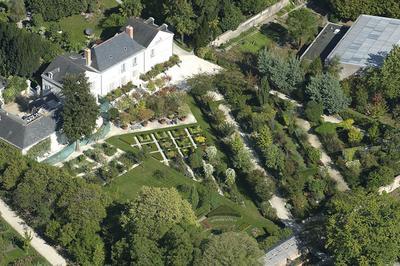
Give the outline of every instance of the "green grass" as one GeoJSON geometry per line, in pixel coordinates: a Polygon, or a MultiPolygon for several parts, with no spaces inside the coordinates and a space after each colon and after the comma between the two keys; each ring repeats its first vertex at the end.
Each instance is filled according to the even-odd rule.
{"type": "MultiPolygon", "coordinates": [[[[162,187],[177,187],[183,184],[189,185],[202,186],[201,184],[190,179],[173,169],[165,165],[152,158],[150,158],[145,160],[142,164],[129,172],[112,180],[112,182],[104,187],[105,191],[109,193],[114,200],[123,202],[134,200],[139,191],[143,186],[162,187]],[[167,176],[164,178],[157,178],[152,175],[157,170],[162,171],[167,176]]],[[[237,226],[244,223],[252,226],[261,228],[266,227],[275,226],[272,222],[262,217],[255,206],[249,201],[245,201],[245,206],[243,207],[216,193],[217,192],[212,192],[211,198],[213,209],[217,209],[221,206],[220,210],[228,210],[239,218],[231,222],[227,222],[226,225],[237,226]]]]}
{"type": "Polygon", "coordinates": [[[237,46],[241,52],[246,53],[250,53],[257,54],[260,50],[264,48],[268,45],[272,43],[272,40],[270,39],[265,35],[259,31],[258,30],[253,33],[247,36],[241,40],[239,41],[237,46]]]}
{"type": "MultiPolygon", "coordinates": [[[[79,14],[63,18],[56,22],[62,30],[69,33],[71,37],[72,44],[78,44],[85,45],[87,39],[83,31],[87,28],[91,28],[94,32],[96,37],[100,37],[104,29],[99,25],[101,20],[104,16],[101,14],[95,14],[93,17],[86,19],[82,15],[79,14]]],[[[100,0],[101,4],[105,10],[117,7],[118,3],[114,0],[100,0]]],[[[44,25],[48,28],[51,23],[47,23],[44,25]]]]}
{"type": "Polygon", "coordinates": [[[0,257],[0,266],[7,266],[19,259],[26,259],[30,257],[32,258],[32,265],[40,264],[41,265],[50,265],[46,260],[37,253],[31,246],[27,252],[22,249],[22,237],[18,235],[18,233],[11,228],[1,217],[0,219],[0,236],[4,242],[4,249],[0,250],[0,254],[4,253],[4,257],[0,257]]]}

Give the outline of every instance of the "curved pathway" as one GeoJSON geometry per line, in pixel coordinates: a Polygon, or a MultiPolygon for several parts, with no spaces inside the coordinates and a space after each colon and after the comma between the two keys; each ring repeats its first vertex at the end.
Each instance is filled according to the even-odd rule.
{"type": "Polygon", "coordinates": [[[68,265],[66,261],[54,248],[49,245],[33,231],[34,230],[30,227],[13,211],[10,208],[4,201],[0,199],[0,213],[3,219],[16,231],[24,238],[25,232],[32,236],[32,240],[30,242],[31,247],[33,248],[42,256],[52,265],[57,266],[63,266],[68,265]]]}
{"type": "MultiPolygon", "coordinates": [[[[321,151],[321,161],[327,169],[329,175],[336,183],[339,191],[345,191],[350,189],[348,185],[339,171],[335,169],[332,160],[329,156],[324,150],[323,146],[320,141],[317,135],[310,133],[311,126],[309,122],[298,117],[297,116],[296,121],[297,126],[305,130],[308,137],[308,141],[311,146],[321,151]]],[[[296,106],[302,108],[303,105],[294,100],[290,98],[286,95],[277,91],[271,90],[270,94],[277,96],[279,98],[290,102],[296,106]]],[[[332,116],[323,115],[322,117],[325,122],[338,123],[342,122],[341,118],[336,117],[332,116]]]]}

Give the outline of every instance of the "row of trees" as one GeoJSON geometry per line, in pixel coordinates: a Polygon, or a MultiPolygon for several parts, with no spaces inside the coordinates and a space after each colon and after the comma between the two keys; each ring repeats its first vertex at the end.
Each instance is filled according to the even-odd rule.
{"type": "Polygon", "coordinates": [[[0,75],[6,76],[11,75],[16,75],[29,77],[38,70],[42,63],[51,61],[60,51],[60,48],[50,42],[43,39],[38,35],[19,29],[13,24],[0,22],[0,75]]]}
{"type": "Polygon", "coordinates": [[[400,117],[400,108],[397,103],[400,99],[400,46],[395,46],[384,61],[382,68],[367,68],[362,75],[352,76],[343,82],[343,86],[352,99],[352,107],[358,111],[374,118],[379,118],[387,114],[391,114],[392,118],[399,121],[400,117]]]}
{"type": "Polygon", "coordinates": [[[379,0],[349,0],[345,1],[339,0],[326,0],[334,12],[339,18],[355,20],[359,15],[364,14],[391,17],[396,18],[400,18],[400,3],[396,0],[387,0],[383,2],[379,0]]]}
{"type": "Polygon", "coordinates": [[[119,239],[111,236],[114,240],[112,246],[112,265],[119,265],[211,265],[218,262],[233,265],[254,265],[262,254],[256,241],[244,233],[226,233],[216,236],[207,237],[201,229],[190,204],[182,198],[175,188],[163,188],[143,187],[134,201],[124,207],[117,226],[121,232],[119,239]]]}
{"type": "Polygon", "coordinates": [[[74,260],[84,265],[102,265],[104,261],[104,245],[98,233],[100,229],[100,223],[106,215],[107,196],[102,191],[100,186],[87,183],[81,179],[74,178],[58,168],[37,163],[21,155],[15,150],[6,144],[0,143],[0,188],[12,205],[31,226],[44,235],[52,242],[63,246],[74,260]]]}
{"type": "MultiPolygon", "coordinates": [[[[74,14],[78,14],[82,12],[92,12],[96,10],[99,1],[93,0],[86,0],[82,1],[76,0],[25,0],[26,8],[30,11],[35,14],[41,14],[45,21],[53,21],[58,20],[61,18],[69,16],[74,14]]],[[[19,0],[15,0],[18,2],[19,0]]]]}
{"type": "Polygon", "coordinates": [[[203,1],[193,0],[176,0],[160,1],[154,0],[150,1],[134,0],[122,0],[121,13],[125,16],[141,16],[145,17],[152,16],[158,21],[165,21],[172,26],[181,37],[182,42],[187,35],[195,47],[202,47],[222,32],[236,28],[246,17],[257,13],[276,2],[276,0],[226,0],[222,1],[214,0],[203,1]]]}

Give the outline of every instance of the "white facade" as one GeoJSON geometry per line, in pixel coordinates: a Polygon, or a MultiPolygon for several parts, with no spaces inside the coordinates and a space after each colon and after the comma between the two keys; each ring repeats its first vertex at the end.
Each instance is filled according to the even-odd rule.
{"type": "MultiPolygon", "coordinates": [[[[63,65],[70,64],[75,68],[79,68],[80,71],[84,72],[91,85],[91,92],[97,97],[101,97],[106,95],[113,90],[130,82],[137,85],[140,75],[147,72],[157,64],[167,61],[173,54],[173,33],[163,30],[159,30],[152,39],[150,43],[145,47],[141,45],[142,49],[138,49],[134,54],[115,63],[105,69],[100,70],[96,68],[92,61],[92,49],[86,49],[83,57],[81,56],[77,61],[70,56],[64,56],[64,61],[58,62],[48,67],[47,72],[42,74],[42,87],[44,93],[52,91],[57,93],[62,87],[61,81],[64,74],[60,74],[68,71],[62,71],[63,65]],[[53,71],[56,76],[59,70],[58,82],[53,76],[53,71]]],[[[129,32],[129,27],[132,31],[132,27],[128,26],[125,32],[119,34],[128,34],[132,39],[135,32],[129,32]]],[[[111,38],[103,43],[108,43],[114,40],[111,38]]],[[[103,44],[99,44],[93,48],[95,49],[103,44]]],[[[127,49],[120,47],[119,45],[120,49],[127,49]]]]}
{"type": "Polygon", "coordinates": [[[128,82],[137,83],[140,75],[146,73],[157,64],[167,61],[173,55],[173,34],[160,31],[148,47],[144,50],[107,69],[101,73],[97,72],[87,71],[85,73],[91,84],[92,93],[96,96],[104,96],[113,90],[128,83],[128,82]]]}

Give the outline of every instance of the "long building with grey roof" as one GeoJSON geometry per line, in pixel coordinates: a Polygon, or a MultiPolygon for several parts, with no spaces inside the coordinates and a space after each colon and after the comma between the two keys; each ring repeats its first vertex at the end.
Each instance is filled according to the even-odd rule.
{"type": "Polygon", "coordinates": [[[42,88],[44,92],[52,91],[57,93],[61,91],[63,80],[66,75],[84,73],[91,85],[91,91],[96,96],[104,96],[113,90],[130,82],[134,83],[138,80],[140,75],[148,71],[155,65],[166,61],[172,56],[173,42],[173,33],[169,31],[166,23],[160,26],[154,23],[154,18],[144,20],[137,18],[130,18],[123,30],[109,39],[94,45],[86,49],[80,54],[67,54],[59,56],[46,68],[42,75],[42,88]]]}
{"type": "Polygon", "coordinates": [[[391,50],[394,45],[400,45],[400,20],[391,18],[381,17],[366,15],[361,15],[358,18],[332,51],[328,54],[327,61],[331,60],[335,57],[338,58],[342,66],[341,78],[345,78],[356,73],[362,69],[369,66],[376,67],[380,67],[391,50]]]}

